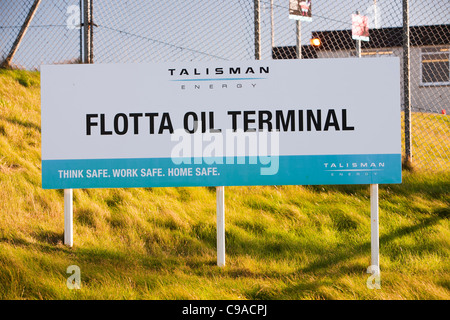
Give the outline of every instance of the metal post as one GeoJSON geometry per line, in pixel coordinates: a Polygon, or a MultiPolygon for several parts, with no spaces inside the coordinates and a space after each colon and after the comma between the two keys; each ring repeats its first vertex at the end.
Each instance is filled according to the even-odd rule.
{"type": "Polygon", "coordinates": [[[410,80],[410,42],[409,19],[409,0],[403,0],[403,90],[404,106],[405,138],[405,159],[404,159],[406,167],[410,167],[412,163],[412,153],[411,130],[411,103],[410,80]]]}
{"type": "Polygon", "coordinates": [[[255,59],[260,61],[261,57],[261,44],[260,23],[260,0],[254,0],[254,35],[255,55],[255,59]]]}
{"type": "Polygon", "coordinates": [[[93,17],[93,0],[90,0],[89,3],[89,33],[90,31],[89,44],[90,48],[89,53],[90,54],[89,59],[89,63],[93,64],[94,63],[93,56],[94,58],[93,49],[93,32],[94,28],[93,17]]]}
{"type": "Polygon", "coordinates": [[[370,216],[371,222],[371,265],[367,269],[367,273],[373,274],[367,280],[366,284],[369,289],[381,289],[380,282],[381,277],[380,273],[379,252],[379,217],[378,194],[378,184],[370,184],[370,202],[371,212],[370,216]],[[375,283],[372,282],[375,281],[375,283]]]}
{"type": "MultiPolygon", "coordinates": [[[[359,39],[357,40],[356,41],[356,56],[359,58],[361,58],[361,40],[359,39]]],[[[356,14],[359,15],[359,11],[356,11],[356,14]]]]}
{"type": "Polygon", "coordinates": [[[301,59],[302,57],[301,40],[301,22],[300,20],[296,20],[296,51],[297,59],[301,59]]]}
{"type": "Polygon", "coordinates": [[[379,215],[378,192],[378,184],[370,184],[370,197],[371,219],[371,266],[376,266],[379,270],[379,215]]]}
{"type": "Polygon", "coordinates": [[[83,0],[79,0],[80,19],[80,26],[79,30],[80,32],[79,36],[80,42],[80,58],[79,56],[80,63],[83,63],[83,25],[83,0]]]}
{"type": "Polygon", "coordinates": [[[273,4],[273,0],[271,0],[270,4],[271,20],[271,48],[273,51],[274,45],[274,19],[273,4]]]}
{"type": "Polygon", "coordinates": [[[225,266],[225,204],[224,200],[225,196],[224,197],[225,190],[223,186],[219,186],[221,187],[216,187],[216,191],[217,213],[217,266],[221,267],[225,266]]]}
{"type": "Polygon", "coordinates": [[[11,66],[11,62],[22,40],[25,35],[28,28],[34,16],[41,1],[42,0],[35,0],[28,14],[14,43],[13,44],[11,49],[9,53],[5,59],[2,64],[2,67],[9,67],[11,66]]]}
{"type": "Polygon", "coordinates": [[[64,244],[69,246],[72,247],[73,245],[73,190],[71,189],[64,189],[64,244]]]}
{"type": "Polygon", "coordinates": [[[92,63],[92,52],[91,54],[92,46],[92,38],[91,40],[92,32],[91,30],[92,26],[92,22],[91,17],[92,19],[91,11],[92,7],[91,4],[91,0],[83,0],[83,12],[84,20],[83,18],[84,38],[84,63],[92,63]]]}
{"type": "Polygon", "coordinates": [[[361,40],[356,40],[356,56],[359,58],[361,58],[361,40]]]}

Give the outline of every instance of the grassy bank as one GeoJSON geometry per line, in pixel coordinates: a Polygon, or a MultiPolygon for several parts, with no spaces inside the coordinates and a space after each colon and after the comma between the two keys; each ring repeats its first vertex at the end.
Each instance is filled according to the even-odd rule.
{"type": "Polygon", "coordinates": [[[296,186],[226,187],[226,238],[227,264],[223,269],[216,266],[215,192],[213,188],[88,189],[74,190],[74,248],[63,246],[63,196],[61,190],[43,190],[40,185],[40,106],[39,73],[0,70],[0,298],[5,299],[450,299],[450,173],[404,172],[402,185],[380,185],[380,224],[381,290],[370,290],[366,287],[367,269],[370,263],[370,215],[368,186],[296,186]],[[81,290],[70,290],[66,287],[67,269],[72,264],[81,268],[81,290]]]}

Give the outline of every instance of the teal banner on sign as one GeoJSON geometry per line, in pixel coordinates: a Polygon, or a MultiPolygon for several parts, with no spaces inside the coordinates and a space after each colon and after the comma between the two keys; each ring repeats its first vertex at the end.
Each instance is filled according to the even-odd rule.
{"type": "Polygon", "coordinates": [[[148,159],[104,159],[82,160],[47,160],[42,162],[43,174],[43,188],[57,189],[76,188],[154,187],[209,186],[268,185],[301,185],[354,184],[376,184],[401,183],[401,154],[387,154],[385,155],[332,155],[310,156],[282,156],[271,159],[271,163],[265,164],[258,163],[257,159],[246,158],[224,159],[222,164],[195,164],[196,159],[192,159],[192,165],[175,165],[171,158],[148,159]]]}

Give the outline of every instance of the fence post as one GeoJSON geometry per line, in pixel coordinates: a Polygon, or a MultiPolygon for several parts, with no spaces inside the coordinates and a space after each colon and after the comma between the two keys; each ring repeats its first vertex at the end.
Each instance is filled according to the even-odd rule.
{"type": "Polygon", "coordinates": [[[270,5],[271,27],[271,50],[273,53],[274,43],[274,17],[273,4],[273,0],[271,0],[270,5]]]}
{"type": "Polygon", "coordinates": [[[261,57],[261,44],[260,23],[260,0],[254,0],[254,35],[255,55],[255,59],[260,61],[261,57]]]}
{"type": "Polygon", "coordinates": [[[296,20],[296,51],[297,59],[301,59],[302,57],[301,37],[301,22],[300,20],[296,20]]]}
{"type": "Polygon", "coordinates": [[[89,3],[90,7],[89,12],[90,13],[89,20],[90,41],[89,46],[90,44],[90,58],[89,60],[91,64],[94,63],[93,56],[94,58],[93,47],[93,36],[94,36],[93,32],[94,28],[93,15],[93,0],[90,0],[89,3]]]}
{"type": "MultiPolygon", "coordinates": [[[[357,40],[356,41],[356,57],[361,58],[361,40],[359,39],[357,40]]],[[[358,10],[356,11],[356,15],[359,15],[360,14],[358,10]]]]}
{"type": "Polygon", "coordinates": [[[93,63],[93,9],[92,0],[83,0],[84,5],[83,6],[83,13],[84,17],[83,21],[84,35],[84,62],[89,64],[93,63]]]}
{"type": "Polygon", "coordinates": [[[11,62],[28,28],[34,16],[41,1],[42,0],[35,0],[26,18],[16,39],[12,46],[12,47],[8,55],[2,64],[2,67],[9,67],[11,66],[11,62]]]}
{"type": "Polygon", "coordinates": [[[79,38],[80,44],[79,42],[80,50],[80,54],[79,58],[81,64],[82,63],[84,62],[83,51],[83,33],[84,29],[83,24],[83,0],[79,0],[80,19],[79,38]]]}
{"type": "Polygon", "coordinates": [[[412,156],[411,133],[411,103],[410,80],[410,41],[409,18],[409,0],[403,0],[403,87],[404,109],[404,122],[405,126],[404,130],[405,136],[405,151],[404,166],[410,168],[412,164],[412,156]]]}

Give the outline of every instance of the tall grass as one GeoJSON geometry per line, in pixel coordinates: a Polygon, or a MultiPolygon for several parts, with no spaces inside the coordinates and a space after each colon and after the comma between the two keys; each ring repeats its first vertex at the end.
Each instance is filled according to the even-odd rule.
{"type": "Polygon", "coordinates": [[[449,173],[404,172],[402,185],[380,185],[380,224],[381,290],[369,290],[366,285],[368,275],[366,270],[370,263],[370,222],[369,191],[367,186],[271,186],[226,188],[226,267],[216,267],[215,189],[211,188],[172,188],[86,189],[74,190],[74,248],[63,246],[63,195],[61,190],[42,190],[40,174],[40,106],[39,73],[0,70],[0,298],[5,299],[450,299],[450,224],[450,177],[449,173]],[[77,264],[81,270],[81,290],[68,290],[66,268],[77,264]]]}

